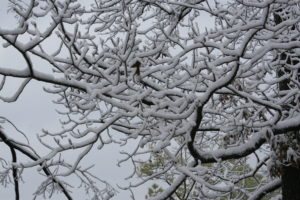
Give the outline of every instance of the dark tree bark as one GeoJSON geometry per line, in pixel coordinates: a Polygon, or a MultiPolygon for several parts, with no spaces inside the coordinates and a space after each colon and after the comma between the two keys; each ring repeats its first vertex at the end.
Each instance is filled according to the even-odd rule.
{"type": "Polygon", "coordinates": [[[282,192],[283,200],[300,200],[300,169],[292,166],[283,166],[282,169],[282,178],[281,176],[282,182],[282,192]]]}
{"type": "MultiPolygon", "coordinates": [[[[281,175],[282,200],[300,200],[300,166],[296,163],[285,163],[287,147],[293,144],[291,140],[299,137],[299,130],[291,132],[295,137],[292,137],[288,139],[289,142],[286,144],[278,147],[282,153],[282,155],[277,155],[282,163],[280,167],[281,175]]],[[[294,65],[298,63],[298,61],[293,61],[291,57],[285,52],[281,52],[279,55],[279,59],[284,62],[288,65],[294,65]]],[[[285,79],[279,83],[278,87],[280,91],[289,90],[290,88],[290,79],[285,79]]],[[[277,76],[280,77],[286,74],[292,72],[283,64],[277,72],[277,76]]],[[[276,26],[286,20],[282,18],[279,13],[283,12],[279,8],[278,13],[274,13],[274,19],[276,26]]],[[[295,100],[291,104],[295,106],[297,99],[293,99],[295,100]]],[[[287,110],[290,108],[287,106],[282,107],[287,110]]],[[[299,142],[297,145],[299,149],[299,142]]],[[[287,133],[287,135],[291,134],[291,133],[287,133]]],[[[292,30],[295,28],[293,26],[292,30]]],[[[299,70],[298,73],[299,75],[299,70]]]]}
{"type": "MultiPolygon", "coordinates": [[[[19,200],[20,198],[19,185],[18,170],[17,168],[13,166],[12,169],[13,178],[15,190],[15,200],[19,200]]],[[[17,156],[16,152],[14,148],[10,147],[11,152],[12,156],[12,162],[15,163],[17,162],[17,156]]]]}

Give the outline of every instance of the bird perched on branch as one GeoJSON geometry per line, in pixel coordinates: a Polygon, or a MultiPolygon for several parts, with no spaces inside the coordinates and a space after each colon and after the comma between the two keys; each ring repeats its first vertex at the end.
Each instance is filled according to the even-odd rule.
{"type": "Polygon", "coordinates": [[[141,81],[141,73],[140,71],[141,63],[138,59],[131,67],[131,68],[135,68],[136,69],[133,75],[134,80],[136,83],[140,83],[141,81]]]}

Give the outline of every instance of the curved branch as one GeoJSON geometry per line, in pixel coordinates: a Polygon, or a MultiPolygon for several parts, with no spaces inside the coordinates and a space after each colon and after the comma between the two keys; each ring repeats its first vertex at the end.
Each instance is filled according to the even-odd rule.
{"type": "Polygon", "coordinates": [[[212,85],[212,86],[208,88],[202,99],[200,101],[202,105],[199,106],[196,111],[195,116],[195,125],[192,129],[190,133],[190,140],[187,144],[189,150],[191,155],[195,158],[195,160],[199,159],[202,161],[202,159],[200,159],[202,157],[196,149],[195,150],[194,143],[195,138],[199,127],[202,120],[202,111],[203,107],[207,101],[208,101],[215,91],[229,84],[235,77],[239,68],[237,63],[233,68],[229,75],[225,76],[224,78],[220,79],[213,84],[212,85]]]}
{"type": "Polygon", "coordinates": [[[210,163],[217,162],[218,160],[222,160],[237,159],[247,156],[254,152],[262,146],[267,140],[268,134],[270,130],[274,135],[284,134],[287,133],[291,131],[295,131],[300,129],[300,116],[298,116],[278,122],[277,125],[270,129],[266,128],[257,133],[257,136],[255,136],[250,140],[246,143],[242,144],[242,146],[233,147],[226,149],[220,149],[215,151],[207,152],[201,151],[197,149],[195,149],[197,152],[197,157],[195,158],[199,159],[202,163],[210,163]]]}
{"type": "Polygon", "coordinates": [[[258,200],[262,199],[265,195],[276,190],[277,189],[281,187],[281,179],[275,179],[274,181],[270,182],[267,184],[263,186],[250,197],[249,200],[258,200]]]}
{"type": "MultiPolygon", "coordinates": [[[[2,141],[10,147],[10,149],[16,149],[31,159],[35,161],[39,159],[38,157],[25,149],[24,149],[18,145],[13,142],[15,141],[13,141],[6,136],[2,130],[0,130],[0,137],[2,141]]],[[[66,197],[68,200],[72,200],[73,199],[67,190],[64,186],[58,179],[54,177],[52,173],[49,169],[48,167],[42,165],[44,164],[42,163],[39,165],[41,166],[43,171],[47,176],[47,177],[51,177],[54,183],[57,183],[60,188],[62,192],[66,197]]]]}
{"type": "Polygon", "coordinates": [[[9,97],[4,97],[0,96],[0,99],[4,101],[5,102],[15,102],[23,92],[24,90],[24,89],[30,81],[31,80],[30,78],[26,78],[23,82],[19,87],[13,96],[9,97]]]}

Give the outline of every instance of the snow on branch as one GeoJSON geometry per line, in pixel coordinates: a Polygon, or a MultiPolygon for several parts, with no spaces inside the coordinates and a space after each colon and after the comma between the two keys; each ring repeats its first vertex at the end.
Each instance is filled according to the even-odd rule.
{"type": "MultiPolygon", "coordinates": [[[[13,164],[20,169],[36,167],[50,171],[53,177],[65,178],[74,175],[79,178],[79,182],[98,199],[110,199],[114,190],[104,180],[96,178],[81,166],[85,157],[112,144],[128,148],[128,152],[123,152],[121,162],[131,162],[133,170],[129,187],[119,186],[128,190],[154,180],[164,184],[160,190],[147,195],[153,199],[220,199],[234,195],[238,198],[257,198],[266,191],[270,192],[279,187],[279,182],[272,182],[262,158],[268,158],[272,161],[277,151],[281,153],[282,160],[296,162],[300,155],[294,141],[298,140],[300,124],[299,41],[299,1],[250,1],[232,0],[226,1],[190,0],[174,1],[170,0],[154,1],[96,0],[90,5],[76,0],[52,1],[12,1],[9,12],[15,16],[16,27],[0,28],[2,51],[13,49],[20,60],[13,62],[14,57],[0,61],[1,87],[1,100],[7,102],[17,101],[27,86],[36,80],[41,84],[47,83],[45,90],[56,98],[54,105],[60,116],[61,129],[56,132],[44,129],[38,136],[38,141],[47,149],[46,153],[33,156],[31,151],[17,139],[5,141],[21,154],[29,156],[32,160],[13,164]],[[285,151],[279,151],[279,145],[273,145],[274,141],[289,141],[285,151]],[[9,90],[9,80],[23,80],[15,90],[9,90]],[[76,157],[70,165],[64,158],[70,150],[76,157]],[[95,178],[105,186],[103,190],[94,183],[95,178]]],[[[49,177],[41,186],[53,181],[49,177]]]]}

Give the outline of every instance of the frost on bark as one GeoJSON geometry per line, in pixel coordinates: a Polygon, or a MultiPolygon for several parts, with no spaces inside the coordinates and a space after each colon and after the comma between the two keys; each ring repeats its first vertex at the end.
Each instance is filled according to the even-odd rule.
{"type": "Polygon", "coordinates": [[[75,175],[85,191],[95,199],[111,199],[117,193],[106,181],[94,176],[82,161],[88,154],[114,143],[121,146],[129,145],[132,151],[120,152],[124,157],[118,164],[130,162],[134,171],[129,175],[130,183],[119,187],[131,191],[149,181],[158,180],[166,184],[151,199],[178,199],[182,196],[187,199],[258,199],[277,195],[282,182],[271,175],[282,175],[283,186],[289,170],[277,166],[287,165],[297,167],[299,163],[299,146],[298,131],[300,127],[299,94],[300,85],[298,75],[300,47],[299,24],[300,18],[299,1],[269,0],[230,0],[226,1],[190,0],[173,1],[169,0],[154,1],[150,0],[96,0],[90,5],[75,0],[51,1],[36,0],[18,1],[11,0],[10,9],[19,23],[11,28],[0,28],[1,43],[4,50],[11,48],[22,58],[23,69],[0,63],[0,89],[8,87],[8,80],[19,79],[19,88],[8,95],[1,96],[1,100],[7,102],[17,101],[24,88],[34,80],[53,85],[44,89],[57,97],[55,103],[61,116],[62,129],[57,132],[43,130],[38,137],[41,144],[47,149],[47,153],[37,152],[30,142],[22,143],[16,138],[11,138],[5,129],[0,132],[1,141],[12,149],[13,163],[0,160],[7,170],[1,172],[1,182],[12,176],[18,183],[18,174],[24,169],[38,166],[46,176],[35,195],[43,195],[49,191],[60,191],[70,200],[73,183],[68,181],[68,177],[75,175]],[[67,163],[64,157],[69,151],[78,153],[76,159],[67,163]],[[21,153],[28,160],[17,160],[21,153]]]}

